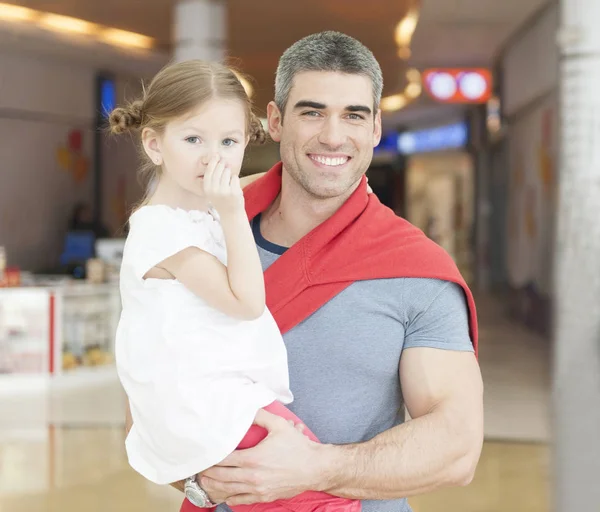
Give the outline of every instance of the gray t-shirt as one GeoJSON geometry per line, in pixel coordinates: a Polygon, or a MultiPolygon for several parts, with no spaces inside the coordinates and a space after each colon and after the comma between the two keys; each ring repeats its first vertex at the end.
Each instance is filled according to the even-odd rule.
{"type": "MultiPolygon", "coordinates": [[[[354,282],[313,314],[284,335],[288,356],[291,388],[295,400],[287,406],[308,426],[323,443],[340,444],[364,442],[384,431],[404,422],[404,407],[399,377],[399,364],[403,349],[423,347],[460,351],[474,351],[469,334],[468,311],[464,293],[457,284],[432,279],[398,278],[354,282]]],[[[258,226],[261,219],[255,219],[253,227],[263,269],[267,269],[286,249],[263,239],[258,226]]],[[[410,512],[409,503],[404,499],[387,501],[363,501],[362,512],[410,512]]]]}

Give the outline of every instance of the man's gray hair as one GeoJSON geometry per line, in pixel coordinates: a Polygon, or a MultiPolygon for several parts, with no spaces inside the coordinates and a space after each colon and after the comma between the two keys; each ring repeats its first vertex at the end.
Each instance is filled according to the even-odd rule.
{"type": "Polygon", "coordinates": [[[287,103],[295,75],[302,72],[313,71],[324,71],[363,75],[371,79],[373,91],[373,103],[374,113],[378,110],[383,87],[383,78],[380,66],[371,51],[359,41],[343,33],[332,31],[326,31],[310,35],[296,42],[284,52],[279,61],[275,82],[275,102],[282,113],[287,103]]]}

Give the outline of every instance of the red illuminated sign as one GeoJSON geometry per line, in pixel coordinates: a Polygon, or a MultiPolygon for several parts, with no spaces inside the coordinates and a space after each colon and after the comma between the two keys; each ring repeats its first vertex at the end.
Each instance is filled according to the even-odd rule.
{"type": "Polygon", "coordinates": [[[486,103],[492,95],[492,86],[493,82],[491,74],[489,70],[480,68],[450,69],[439,68],[425,70],[422,74],[423,85],[425,89],[431,97],[440,102],[447,103],[486,103]]]}

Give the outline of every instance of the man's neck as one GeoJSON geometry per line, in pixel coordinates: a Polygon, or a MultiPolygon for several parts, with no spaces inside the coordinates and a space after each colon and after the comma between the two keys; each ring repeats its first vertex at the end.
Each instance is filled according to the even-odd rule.
{"type": "Polygon", "coordinates": [[[325,199],[319,199],[312,196],[303,189],[283,170],[281,191],[277,198],[261,216],[261,229],[263,237],[272,243],[286,247],[290,247],[334,214],[346,201],[355,190],[359,183],[341,196],[325,199]]]}

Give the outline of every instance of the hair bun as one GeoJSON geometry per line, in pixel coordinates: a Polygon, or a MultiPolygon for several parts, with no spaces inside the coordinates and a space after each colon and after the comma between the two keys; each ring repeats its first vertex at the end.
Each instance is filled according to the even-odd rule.
{"type": "Polygon", "coordinates": [[[132,130],[138,129],[142,123],[143,114],[141,101],[135,101],[125,108],[119,107],[114,109],[109,116],[109,121],[111,132],[114,134],[120,134],[132,130]]]}
{"type": "Polygon", "coordinates": [[[267,134],[259,118],[253,113],[251,113],[250,126],[249,143],[258,144],[262,144],[266,142],[267,138],[267,134]]]}

